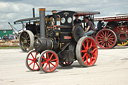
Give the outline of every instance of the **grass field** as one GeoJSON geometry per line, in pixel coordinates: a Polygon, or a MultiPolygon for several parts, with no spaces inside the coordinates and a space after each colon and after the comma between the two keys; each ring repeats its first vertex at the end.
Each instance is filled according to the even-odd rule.
{"type": "Polygon", "coordinates": [[[0,47],[0,49],[20,49],[20,47],[0,47]]]}

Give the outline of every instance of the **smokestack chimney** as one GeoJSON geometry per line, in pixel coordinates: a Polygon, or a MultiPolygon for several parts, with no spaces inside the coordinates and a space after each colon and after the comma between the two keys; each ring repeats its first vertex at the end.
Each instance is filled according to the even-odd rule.
{"type": "Polygon", "coordinates": [[[31,9],[33,10],[33,19],[35,16],[35,8],[31,9]]]}
{"type": "Polygon", "coordinates": [[[45,8],[39,8],[39,12],[40,20],[40,38],[43,37],[45,38],[45,8]]]}

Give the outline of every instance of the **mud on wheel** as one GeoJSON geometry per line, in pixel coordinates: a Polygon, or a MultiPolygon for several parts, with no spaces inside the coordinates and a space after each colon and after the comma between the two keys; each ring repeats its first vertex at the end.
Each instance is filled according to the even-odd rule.
{"type": "Polygon", "coordinates": [[[42,52],[40,58],[39,57],[39,62],[40,70],[41,70],[46,73],[52,72],[55,71],[56,67],[57,68],[59,62],[57,54],[53,51],[51,50],[46,50],[42,52]]]}
{"type": "Polygon", "coordinates": [[[23,31],[20,35],[20,39],[19,40],[20,46],[23,52],[27,52],[33,49],[34,37],[33,33],[31,31],[27,30],[25,31],[23,31]]]}
{"type": "Polygon", "coordinates": [[[33,71],[37,71],[40,70],[39,63],[38,64],[38,59],[40,55],[40,53],[36,52],[38,51],[32,50],[32,52],[31,50],[27,56],[26,61],[26,66],[29,70],[33,71]]]}
{"type": "Polygon", "coordinates": [[[100,31],[99,31],[96,36],[96,41],[99,47],[101,48],[108,49],[112,48],[116,45],[117,41],[117,39],[116,35],[112,30],[108,29],[104,29],[100,31]]]}
{"type": "Polygon", "coordinates": [[[85,37],[80,38],[77,44],[76,49],[76,56],[78,61],[81,66],[90,66],[94,65],[97,59],[98,54],[98,50],[95,40],[91,37],[87,37],[83,36],[85,37]]]}

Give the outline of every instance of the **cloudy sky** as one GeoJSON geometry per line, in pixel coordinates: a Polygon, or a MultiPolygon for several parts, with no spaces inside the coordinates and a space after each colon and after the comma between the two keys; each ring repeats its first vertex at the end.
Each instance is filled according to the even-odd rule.
{"type": "Polygon", "coordinates": [[[98,17],[101,16],[113,16],[117,14],[128,13],[128,0],[0,0],[0,29],[5,29],[10,28],[8,24],[7,23],[7,22],[11,22],[12,23],[18,19],[27,18],[32,17],[32,8],[35,8],[36,10],[36,16],[40,15],[38,13],[38,8],[46,8],[46,10],[55,10],[53,9],[60,10],[66,10],[83,11],[98,11],[102,14],[98,15],[98,17]]]}

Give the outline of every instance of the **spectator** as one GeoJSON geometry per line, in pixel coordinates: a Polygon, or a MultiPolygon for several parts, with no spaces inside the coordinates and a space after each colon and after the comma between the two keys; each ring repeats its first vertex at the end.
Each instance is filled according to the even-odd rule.
{"type": "Polygon", "coordinates": [[[101,30],[104,23],[101,21],[99,21],[97,25],[98,31],[101,30]]]}

